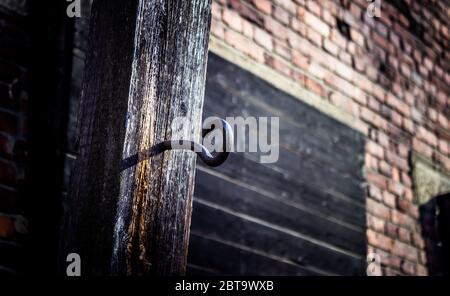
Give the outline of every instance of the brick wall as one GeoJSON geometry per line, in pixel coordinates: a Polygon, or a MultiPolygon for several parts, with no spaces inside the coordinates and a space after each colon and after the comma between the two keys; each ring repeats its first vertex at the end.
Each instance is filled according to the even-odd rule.
{"type": "Polygon", "coordinates": [[[26,53],[30,44],[30,37],[27,25],[28,8],[27,1],[0,1],[0,129],[0,274],[20,272],[22,266],[21,251],[23,247],[24,235],[27,231],[27,220],[24,216],[24,200],[22,192],[26,175],[24,156],[28,138],[27,120],[28,94],[28,62],[26,53]]]}
{"type": "MultiPolygon", "coordinates": [[[[450,107],[449,6],[443,1],[415,1],[409,0],[381,1],[381,18],[369,18],[366,13],[368,2],[364,0],[214,0],[211,35],[246,55],[255,62],[269,66],[306,89],[358,119],[357,126],[367,137],[365,172],[367,183],[367,229],[368,252],[376,252],[381,255],[383,275],[413,274],[426,275],[426,258],[419,220],[418,200],[414,193],[410,156],[413,151],[427,157],[445,170],[450,171],[450,134],[449,129],[450,107]]],[[[83,12],[84,18],[76,21],[76,44],[73,79],[71,118],[73,122],[69,126],[69,137],[73,137],[75,131],[70,129],[76,122],[76,104],[80,89],[80,81],[83,65],[88,19],[83,12]]],[[[88,11],[89,6],[85,4],[84,11],[88,11]]]]}
{"type": "Polygon", "coordinates": [[[426,275],[426,258],[419,220],[418,204],[414,193],[410,157],[412,151],[416,152],[430,159],[445,170],[450,171],[450,50],[449,46],[450,8],[448,2],[428,0],[422,1],[403,0],[391,1],[381,1],[381,18],[371,18],[366,13],[368,2],[364,0],[317,0],[215,0],[213,6],[212,35],[245,54],[259,63],[265,64],[317,95],[358,119],[358,127],[367,137],[365,168],[367,187],[368,252],[377,252],[381,256],[383,274],[390,275],[406,274],[426,275]]]}
{"type": "MultiPolygon", "coordinates": [[[[367,0],[213,0],[212,37],[225,43],[246,55],[255,62],[269,66],[285,77],[356,118],[358,129],[366,135],[365,175],[367,182],[367,229],[368,252],[376,252],[381,255],[384,275],[410,274],[427,275],[424,247],[419,220],[418,202],[414,192],[410,154],[415,152],[427,157],[444,170],[450,171],[450,134],[449,130],[450,106],[450,52],[449,48],[450,8],[448,2],[433,0],[381,0],[381,18],[371,18],[366,15],[367,0]]],[[[0,254],[0,272],[16,270],[18,260],[3,258],[1,254],[14,254],[21,245],[21,238],[26,231],[26,219],[22,213],[21,185],[25,178],[22,157],[27,138],[27,49],[30,37],[27,30],[26,19],[28,12],[27,1],[3,0],[0,4],[0,98],[0,254]]],[[[83,18],[75,20],[74,56],[72,66],[72,84],[66,176],[70,167],[72,147],[87,37],[89,1],[83,1],[83,18]]]]}

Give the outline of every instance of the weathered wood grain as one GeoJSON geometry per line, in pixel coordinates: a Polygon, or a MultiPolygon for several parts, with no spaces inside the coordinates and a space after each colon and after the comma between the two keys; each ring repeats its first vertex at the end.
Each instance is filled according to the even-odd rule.
{"type": "Polygon", "coordinates": [[[210,1],[199,0],[179,1],[164,0],[156,1],[144,0],[140,1],[98,0],[93,3],[89,49],[81,107],[79,155],[74,172],[68,204],[70,212],[66,227],[68,235],[65,242],[65,249],[80,253],[83,260],[83,272],[90,274],[119,274],[138,275],[147,274],[170,275],[183,274],[185,271],[196,157],[194,153],[179,151],[166,153],[150,158],[143,153],[159,142],[169,139],[198,139],[200,133],[210,20],[210,1]],[[175,117],[186,117],[185,124],[177,129],[172,129],[171,125],[175,117]],[[138,156],[135,164],[123,170],[122,161],[138,156]]]}

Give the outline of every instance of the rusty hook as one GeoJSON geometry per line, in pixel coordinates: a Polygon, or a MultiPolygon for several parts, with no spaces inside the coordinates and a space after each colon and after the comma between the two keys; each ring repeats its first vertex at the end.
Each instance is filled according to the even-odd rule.
{"type": "Polygon", "coordinates": [[[214,156],[206,147],[201,144],[194,141],[188,140],[168,140],[161,143],[161,148],[158,152],[158,154],[168,150],[190,150],[196,153],[205,164],[212,167],[216,167],[224,163],[228,156],[233,144],[233,131],[230,125],[224,120],[220,118],[216,117],[211,117],[206,123],[210,127],[202,130],[202,138],[212,131],[218,128],[222,128],[222,151],[215,152],[214,156]]]}

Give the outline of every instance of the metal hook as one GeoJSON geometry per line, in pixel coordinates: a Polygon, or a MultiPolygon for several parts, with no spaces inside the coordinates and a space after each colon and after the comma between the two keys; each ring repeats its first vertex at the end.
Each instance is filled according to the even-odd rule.
{"type": "Polygon", "coordinates": [[[206,123],[209,128],[203,129],[202,134],[202,138],[215,129],[222,128],[222,151],[216,152],[214,156],[206,147],[201,144],[194,141],[186,140],[168,140],[163,142],[159,144],[161,148],[157,153],[158,154],[163,152],[167,150],[190,150],[196,153],[205,164],[212,167],[216,167],[224,163],[227,158],[232,147],[233,141],[233,131],[230,125],[224,120],[220,118],[214,117],[210,117],[206,123]]]}

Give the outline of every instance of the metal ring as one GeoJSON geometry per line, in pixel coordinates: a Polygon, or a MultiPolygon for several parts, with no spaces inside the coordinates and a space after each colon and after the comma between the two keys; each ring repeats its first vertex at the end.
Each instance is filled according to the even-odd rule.
{"type": "Polygon", "coordinates": [[[233,142],[233,132],[231,127],[225,120],[215,117],[211,117],[208,122],[204,122],[210,127],[202,130],[202,138],[215,129],[222,128],[222,151],[215,152],[214,156],[213,154],[203,145],[194,141],[188,140],[168,140],[161,143],[161,149],[158,154],[168,150],[190,150],[196,153],[205,164],[212,167],[216,167],[224,163],[228,157],[229,153],[231,150],[233,142]]]}

